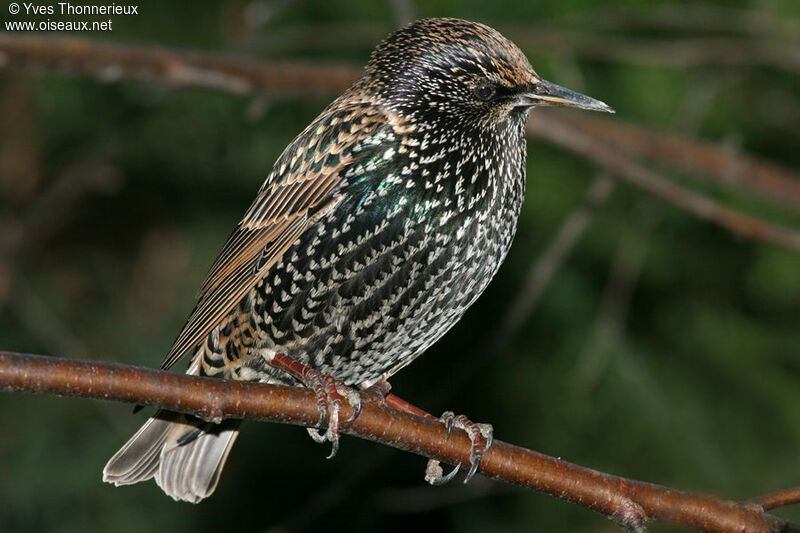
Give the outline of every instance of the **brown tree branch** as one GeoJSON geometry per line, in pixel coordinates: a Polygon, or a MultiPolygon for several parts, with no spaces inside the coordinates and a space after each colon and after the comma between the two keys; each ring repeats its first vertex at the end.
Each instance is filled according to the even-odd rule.
{"type": "MultiPolygon", "coordinates": [[[[317,403],[313,393],[307,389],[241,382],[185,375],[112,363],[0,352],[0,390],[12,392],[32,392],[118,401],[156,406],[216,421],[226,418],[245,418],[307,426],[313,426],[318,418],[317,403]]],[[[585,506],[602,514],[631,531],[643,531],[648,520],[669,520],[707,532],[800,532],[800,526],[764,513],[758,504],[740,504],[602,473],[496,440],[481,462],[480,472],[488,477],[530,488],[585,506]]],[[[452,464],[468,464],[471,444],[465,433],[455,431],[449,441],[445,441],[445,428],[439,423],[369,402],[354,422],[341,424],[343,432],[452,464]]],[[[352,415],[352,408],[344,406],[341,416],[344,421],[352,415]]]]}

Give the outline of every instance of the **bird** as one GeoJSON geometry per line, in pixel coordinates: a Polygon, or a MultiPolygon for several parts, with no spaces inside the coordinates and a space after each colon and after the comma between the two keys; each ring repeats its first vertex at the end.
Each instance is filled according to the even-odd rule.
{"type": "MultiPolygon", "coordinates": [[[[526,189],[526,147],[524,127],[531,109],[542,106],[561,106],[613,113],[607,104],[540,78],[518,46],[487,25],[453,18],[431,18],[416,21],[390,34],[373,52],[361,76],[285,148],[208,272],[195,307],[161,367],[168,370],[188,356],[188,374],[313,388],[319,393],[331,379],[340,390],[367,391],[386,385],[388,378],[412,362],[451,329],[487,287],[511,248],[526,189]],[[292,373],[292,364],[305,371],[292,373]]],[[[104,481],[120,486],[152,479],[173,499],[197,503],[212,494],[239,430],[239,420],[207,421],[160,410],[110,459],[103,471],[104,481]]],[[[329,431],[316,439],[337,441],[338,413],[328,412],[329,431]]]]}

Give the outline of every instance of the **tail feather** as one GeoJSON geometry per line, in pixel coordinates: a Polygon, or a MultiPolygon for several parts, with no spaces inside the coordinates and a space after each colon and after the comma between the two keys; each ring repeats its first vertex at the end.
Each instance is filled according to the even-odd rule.
{"type": "Polygon", "coordinates": [[[161,466],[155,475],[156,483],[169,495],[177,500],[197,502],[209,496],[215,489],[222,469],[238,433],[239,420],[227,420],[219,424],[206,424],[200,434],[189,442],[184,444],[176,444],[192,427],[181,427],[175,424],[169,434],[161,458],[161,466]]]}
{"type": "Polygon", "coordinates": [[[103,480],[118,486],[137,483],[155,477],[156,482],[172,499],[196,503],[212,494],[216,487],[221,472],[238,432],[239,420],[226,420],[219,424],[209,423],[196,419],[159,411],[108,461],[103,472],[103,480]]]}
{"type": "Polygon", "coordinates": [[[168,432],[172,422],[167,419],[159,418],[160,412],[151,418],[113,455],[104,468],[103,473],[103,481],[117,485],[115,486],[134,484],[152,478],[158,469],[158,461],[168,432]]]}

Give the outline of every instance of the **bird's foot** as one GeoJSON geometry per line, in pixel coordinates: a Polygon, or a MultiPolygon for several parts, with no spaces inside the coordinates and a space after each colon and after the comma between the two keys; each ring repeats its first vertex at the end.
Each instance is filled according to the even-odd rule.
{"type": "Polygon", "coordinates": [[[338,451],[339,441],[339,415],[342,403],[342,398],[345,398],[353,409],[353,414],[347,419],[347,423],[353,422],[361,413],[363,404],[373,402],[383,402],[392,386],[385,379],[363,390],[357,390],[346,385],[341,381],[312,369],[308,369],[305,373],[304,385],[315,392],[320,413],[320,420],[316,428],[307,428],[308,433],[316,443],[332,442],[332,449],[327,459],[333,458],[338,451]],[[318,430],[324,425],[326,414],[328,419],[327,429],[323,434],[318,430]]]}
{"type": "MultiPolygon", "coordinates": [[[[446,435],[445,440],[449,440],[453,428],[464,430],[470,438],[472,445],[470,455],[470,469],[464,480],[465,484],[474,477],[480,465],[481,460],[493,443],[493,427],[489,424],[472,422],[463,415],[456,415],[448,410],[439,418],[446,427],[446,435]]],[[[438,460],[430,459],[426,468],[425,480],[434,485],[444,485],[453,479],[460,469],[460,463],[449,473],[444,475],[438,460]]]]}
{"type": "Polygon", "coordinates": [[[383,380],[363,390],[356,390],[331,376],[320,372],[305,365],[282,353],[277,353],[272,356],[269,364],[286,372],[298,380],[307,388],[315,393],[320,418],[315,427],[306,429],[315,442],[319,443],[330,442],[332,446],[331,452],[327,458],[331,459],[337,454],[339,446],[340,413],[342,405],[342,398],[346,399],[349,404],[353,409],[353,414],[346,422],[352,422],[360,415],[363,403],[379,401],[383,402],[391,387],[387,381],[383,380]]]}
{"type": "Polygon", "coordinates": [[[354,409],[353,414],[347,422],[352,422],[360,415],[362,407],[362,403],[385,403],[391,389],[391,384],[384,379],[362,390],[356,390],[349,387],[345,387],[347,390],[345,394],[350,404],[354,409]]]}
{"type": "Polygon", "coordinates": [[[332,447],[328,459],[333,458],[338,451],[339,443],[339,415],[342,403],[342,396],[339,391],[336,381],[332,376],[326,375],[312,369],[304,373],[302,381],[304,385],[315,393],[320,418],[316,426],[307,428],[308,433],[314,441],[318,443],[331,442],[332,447]],[[325,431],[321,431],[325,424],[327,418],[327,426],[325,431]]]}

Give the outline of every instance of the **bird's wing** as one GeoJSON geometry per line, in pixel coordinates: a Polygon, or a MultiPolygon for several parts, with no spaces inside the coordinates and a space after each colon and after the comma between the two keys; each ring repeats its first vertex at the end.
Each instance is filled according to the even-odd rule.
{"type": "Polygon", "coordinates": [[[293,141],[279,158],[253,203],[230,237],[212,266],[201,288],[198,303],[162,365],[162,369],[169,369],[204,339],[239,304],[306,229],[336,205],[340,199],[337,190],[347,169],[357,164],[374,151],[364,150],[362,145],[394,131],[395,127],[382,111],[366,103],[351,103],[330,107],[293,141]]]}

